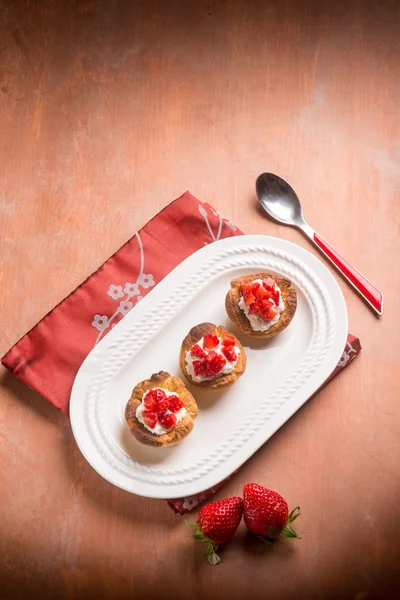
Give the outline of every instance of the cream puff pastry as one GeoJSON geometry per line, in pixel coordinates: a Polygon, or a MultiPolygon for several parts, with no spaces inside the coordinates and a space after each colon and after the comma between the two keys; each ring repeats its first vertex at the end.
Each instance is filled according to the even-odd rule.
{"type": "Polygon", "coordinates": [[[263,272],[236,278],[231,283],[231,287],[226,296],[225,305],[228,316],[244,333],[251,337],[258,338],[269,338],[278,334],[288,326],[293,318],[297,305],[297,296],[296,291],[289,279],[263,272]]]}
{"type": "Polygon", "coordinates": [[[143,444],[159,448],[177,444],[191,432],[198,412],[196,401],[181,379],[175,377],[164,371],[160,371],[149,378],[137,384],[134,389],[125,409],[125,420],[133,436],[143,444]]]}
{"type": "Polygon", "coordinates": [[[183,374],[192,384],[207,390],[219,390],[232,384],[244,373],[246,366],[246,355],[240,341],[223,326],[217,326],[211,323],[202,323],[192,328],[182,342],[180,354],[180,366],[183,374]]]}

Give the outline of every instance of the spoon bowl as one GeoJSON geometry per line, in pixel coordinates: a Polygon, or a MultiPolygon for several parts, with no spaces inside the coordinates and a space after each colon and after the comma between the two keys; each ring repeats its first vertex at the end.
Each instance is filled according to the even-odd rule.
{"type": "Polygon", "coordinates": [[[284,180],[278,176],[270,173],[263,173],[256,179],[256,191],[259,200],[264,209],[273,220],[282,224],[293,226],[300,228],[306,224],[303,217],[301,204],[297,195],[291,186],[284,180]]]}

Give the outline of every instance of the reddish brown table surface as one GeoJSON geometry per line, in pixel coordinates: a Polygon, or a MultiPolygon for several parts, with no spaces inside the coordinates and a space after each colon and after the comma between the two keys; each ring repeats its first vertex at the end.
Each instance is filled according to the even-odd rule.
{"type": "Polygon", "coordinates": [[[314,251],[299,232],[273,224],[258,213],[254,191],[255,177],[266,170],[281,174],[297,189],[310,223],[385,293],[385,313],[379,320],[338,276],[348,306],[350,330],[360,336],[365,350],[355,362],[297,414],[240,471],[216,497],[239,494],[245,482],[257,481],[281,492],[292,506],[300,503],[303,514],[297,526],[302,541],[283,540],[271,550],[246,536],[244,525],[222,555],[222,564],[214,569],[206,563],[181,518],[160,501],[135,497],[108,484],[87,464],[75,444],[68,419],[2,369],[0,395],[0,596],[6,599],[165,598],[344,599],[398,598],[399,572],[399,298],[400,6],[396,0],[168,1],[3,1],[0,6],[0,106],[1,354],[162,207],[187,189],[228,216],[246,232],[280,236],[314,251]]]}

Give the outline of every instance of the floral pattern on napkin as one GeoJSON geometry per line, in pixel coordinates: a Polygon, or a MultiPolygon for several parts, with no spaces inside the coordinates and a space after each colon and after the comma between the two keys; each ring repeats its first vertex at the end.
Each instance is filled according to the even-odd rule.
{"type": "MultiPolygon", "coordinates": [[[[155,285],[154,276],[152,273],[144,274],[145,256],[143,244],[139,233],[136,233],[134,237],[137,241],[140,258],[140,270],[134,283],[128,282],[124,284],[119,284],[111,283],[106,294],[115,301],[119,301],[118,308],[110,315],[95,314],[92,319],[91,325],[99,332],[95,341],[95,345],[99,342],[101,338],[135,306],[139,302],[143,299],[149,289],[155,285]]],[[[239,230],[228,219],[210,206],[199,203],[197,207],[198,211],[204,220],[205,228],[203,232],[205,236],[204,245],[220,240],[223,232],[224,224],[234,232],[239,230]],[[218,219],[218,223],[217,227],[213,229],[212,223],[209,217],[208,210],[218,219]]]]}
{"type": "Polygon", "coordinates": [[[111,328],[129,312],[136,304],[142,300],[145,294],[144,290],[147,290],[155,285],[154,277],[152,273],[144,274],[144,252],[143,245],[139,232],[133,236],[137,239],[140,256],[140,271],[134,283],[128,282],[122,285],[109,284],[107,295],[115,301],[119,301],[119,305],[111,316],[95,314],[93,318],[91,325],[99,331],[99,333],[95,341],[95,345],[97,344],[110,327],[111,328]]]}

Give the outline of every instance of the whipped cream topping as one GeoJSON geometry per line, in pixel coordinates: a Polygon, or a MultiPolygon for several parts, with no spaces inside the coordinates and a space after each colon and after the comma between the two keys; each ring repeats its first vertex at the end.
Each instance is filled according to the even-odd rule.
{"type": "MultiPolygon", "coordinates": [[[[250,323],[251,327],[254,331],[265,331],[274,325],[279,321],[281,314],[284,311],[285,307],[283,300],[281,291],[275,282],[275,290],[279,292],[279,299],[280,301],[277,307],[279,313],[270,321],[266,321],[257,315],[255,314],[249,314],[249,307],[245,304],[243,296],[241,296],[238,306],[242,309],[250,323]]],[[[258,283],[262,286],[262,279],[257,279],[252,282],[254,283],[258,283]]]]}
{"type": "MultiPolygon", "coordinates": [[[[225,365],[216,375],[211,377],[207,377],[199,375],[195,375],[193,366],[193,362],[200,359],[197,357],[191,356],[190,351],[187,352],[185,357],[186,365],[186,371],[193,381],[198,382],[215,379],[217,377],[231,373],[234,369],[238,361],[240,350],[235,344],[234,349],[237,357],[236,360],[232,362],[227,359],[222,352],[223,345],[222,344],[222,340],[219,336],[219,345],[211,349],[219,354],[223,356],[226,361],[225,365]]],[[[204,344],[204,336],[196,343],[204,350],[203,342],[204,344]]]]}
{"type": "MultiPolygon", "coordinates": [[[[172,429],[165,429],[157,420],[154,428],[149,427],[144,421],[142,415],[143,411],[147,410],[144,405],[144,401],[150,390],[149,390],[144,393],[141,403],[138,407],[136,411],[136,416],[139,422],[150,432],[155,435],[162,435],[166,433],[172,429]]],[[[186,407],[182,407],[178,412],[173,413],[176,418],[176,422],[174,426],[186,416],[187,412],[186,407]]],[[[169,390],[160,387],[159,389],[163,390],[167,397],[172,396],[180,396],[174,392],[170,392],[169,390]]],[[[168,409],[167,413],[172,413],[168,409]]]]}

